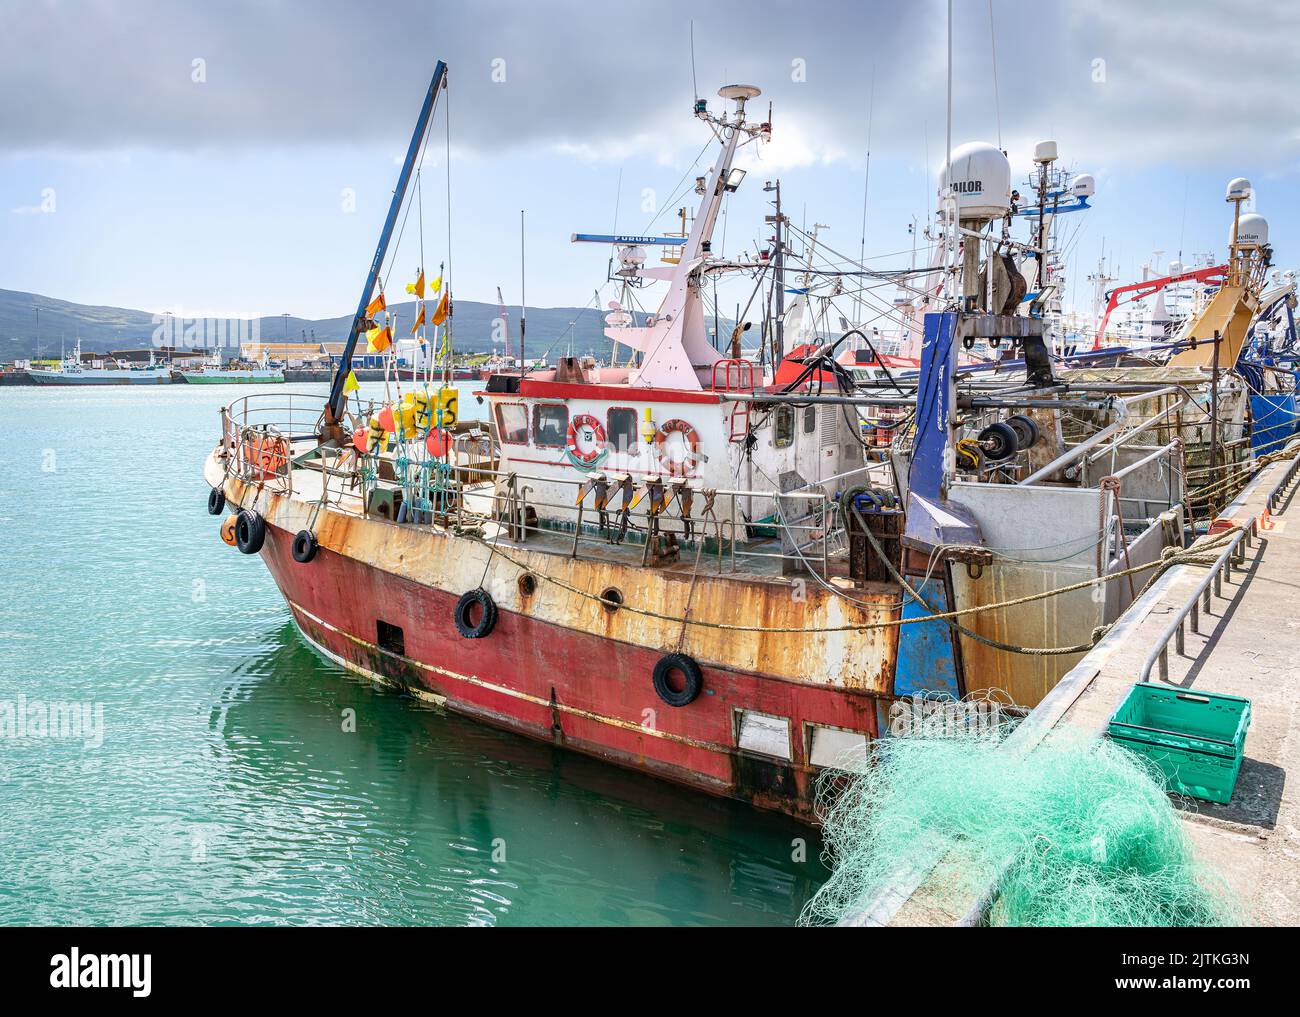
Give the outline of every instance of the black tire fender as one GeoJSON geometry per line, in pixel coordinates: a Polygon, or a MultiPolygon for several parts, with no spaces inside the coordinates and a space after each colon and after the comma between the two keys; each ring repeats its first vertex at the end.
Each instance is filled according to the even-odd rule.
{"type": "Polygon", "coordinates": [[[249,555],[258,553],[264,544],[265,536],[265,522],[261,516],[250,510],[241,510],[238,515],[235,526],[236,546],[240,552],[249,555]]]}
{"type": "Polygon", "coordinates": [[[463,638],[470,639],[482,638],[488,635],[493,629],[497,620],[497,608],[490,594],[481,587],[467,592],[460,597],[454,612],[454,621],[458,632],[463,638]],[[482,610],[477,622],[471,622],[471,613],[476,606],[482,610]]]}
{"type": "Polygon", "coordinates": [[[219,515],[224,511],[226,501],[224,493],[221,488],[211,488],[207,500],[207,510],[209,514],[214,516],[219,515]]]}
{"type": "Polygon", "coordinates": [[[688,705],[696,699],[702,689],[703,677],[699,664],[692,658],[683,654],[674,653],[661,658],[654,668],[653,677],[654,688],[660,699],[670,706],[681,707],[688,705]],[[674,689],[668,682],[669,675],[675,671],[684,677],[684,687],[680,690],[674,689]]]}
{"type": "Polygon", "coordinates": [[[293,539],[291,551],[293,559],[297,562],[303,564],[311,562],[316,555],[318,548],[318,543],[313,533],[306,528],[298,532],[293,539]]]}

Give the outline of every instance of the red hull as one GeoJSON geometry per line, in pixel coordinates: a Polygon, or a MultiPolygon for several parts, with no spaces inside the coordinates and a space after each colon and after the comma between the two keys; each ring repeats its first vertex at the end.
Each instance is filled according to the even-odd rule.
{"type": "Polygon", "coordinates": [[[395,685],[444,699],[448,708],[521,733],[708,791],[813,819],[815,772],[808,759],[811,723],[877,736],[877,698],[867,692],[802,684],[778,678],[704,665],[701,695],[686,707],[670,707],[656,696],[651,677],[661,651],[551,624],[502,609],[494,629],[483,639],[460,637],[452,620],[457,595],[411,581],[322,548],[310,564],[295,563],[290,552],[292,535],[268,525],[262,554],[305,636],[332,656],[395,685]],[[790,760],[738,749],[738,711],[744,709],[790,719],[790,760]],[[379,621],[401,628],[401,651],[379,646],[379,621]]]}

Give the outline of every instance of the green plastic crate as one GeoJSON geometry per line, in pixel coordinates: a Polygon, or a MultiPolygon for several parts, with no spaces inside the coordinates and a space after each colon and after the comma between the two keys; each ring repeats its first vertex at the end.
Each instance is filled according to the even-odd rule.
{"type": "Polygon", "coordinates": [[[1167,777],[1172,791],[1203,800],[1225,804],[1230,800],[1242,765],[1244,744],[1252,706],[1249,699],[1223,694],[1189,690],[1153,683],[1136,683],[1110,719],[1107,736],[1156,764],[1167,777]]]}

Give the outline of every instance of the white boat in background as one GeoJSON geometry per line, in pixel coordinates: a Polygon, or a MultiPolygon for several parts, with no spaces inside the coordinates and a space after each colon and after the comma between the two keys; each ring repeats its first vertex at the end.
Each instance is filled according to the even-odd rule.
{"type": "Polygon", "coordinates": [[[105,385],[168,384],[172,381],[170,367],[156,364],[151,353],[149,365],[133,367],[107,357],[101,362],[103,366],[82,364],[81,345],[79,339],[72,354],[64,357],[58,368],[48,369],[31,368],[28,373],[37,385],[105,385]]]}

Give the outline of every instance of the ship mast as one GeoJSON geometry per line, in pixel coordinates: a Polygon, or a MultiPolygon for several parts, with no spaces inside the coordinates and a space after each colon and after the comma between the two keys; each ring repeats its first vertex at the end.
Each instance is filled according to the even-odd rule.
{"type": "Polygon", "coordinates": [[[323,440],[340,440],[343,414],[346,403],[345,381],[351,369],[352,359],[362,326],[367,319],[366,308],[370,302],[409,183],[411,175],[432,115],[438,93],[445,87],[446,64],[440,59],[435,66],[432,78],[413,133],[378,243],[333,381],[320,435],[323,440]]]}

